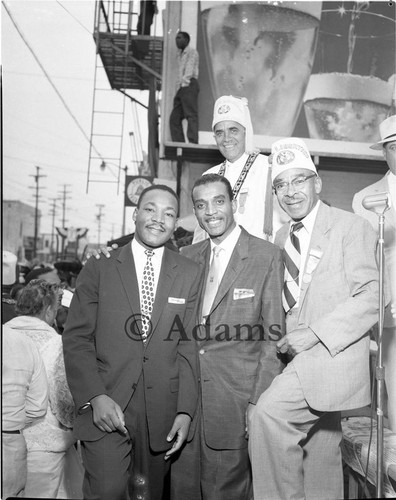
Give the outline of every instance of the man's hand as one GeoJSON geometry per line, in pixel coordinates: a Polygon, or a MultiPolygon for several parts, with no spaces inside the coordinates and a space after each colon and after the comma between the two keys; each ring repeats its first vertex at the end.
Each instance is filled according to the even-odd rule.
{"type": "Polygon", "coordinates": [[[125,426],[125,422],[124,415],[119,405],[107,395],[98,395],[90,400],[93,412],[93,423],[102,431],[110,433],[118,430],[119,431],[126,435],[128,432],[125,426]]]}
{"type": "Polygon", "coordinates": [[[250,427],[250,423],[252,416],[252,414],[255,408],[255,404],[249,403],[245,414],[245,438],[248,439],[249,437],[250,427]]]}
{"type": "Polygon", "coordinates": [[[184,442],[187,438],[191,422],[191,419],[189,415],[184,413],[181,413],[176,416],[172,428],[169,433],[167,437],[167,441],[171,442],[175,437],[177,435],[176,439],[173,444],[171,449],[168,450],[165,455],[165,460],[169,459],[175,452],[179,450],[184,442]]]}
{"type": "Polygon", "coordinates": [[[91,249],[87,252],[86,259],[87,260],[92,257],[95,257],[96,259],[100,259],[102,255],[106,257],[106,258],[110,258],[111,256],[111,251],[117,249],[118,245],[115,243],[110,246],[106,247],[101,247],[97,250],[95,249],[91,249]]]}
{"type": "Polygon", "coordinates": [[[292,331],[286,334],[277,344],[277,350],[281,353],[288,353],[294,357],[301,352],[308,350],[318,343],[319,339],[310,328],[300,328],[292,331]]]}

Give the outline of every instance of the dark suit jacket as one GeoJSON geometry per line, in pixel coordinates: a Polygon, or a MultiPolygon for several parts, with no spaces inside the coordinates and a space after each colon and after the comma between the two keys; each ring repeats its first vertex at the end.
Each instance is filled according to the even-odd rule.
{"type": "MultiPolygon", "coordinates": [[[[198,266],[180,255],[165,248],[151,321],[153,329],[146,345],[134,333],[134,319],[139,318],[140,310],[139,292],[131,244],[114,251],[112,259],[90,259],[80,273],[63,335],[65,364],[68,382],[77,409],[97,395],[106,394],[125,409],[143,372],[150,445],[155,452],[169,448],[166,438],[177,412],[186,413],[193,417],[196,409],[197,397],[196,349],[193,341],[180,341],[181,335],[169,336],[177,316],[186,328],[186,333],[195,322],[194,312],[199,285],[198,266]]],[[[96,440],[104,435],[93,423],[91,410],[77,416],[75,426],[76,438],[83,440],[96,440]]]]}
{"type": "MultiPolygon", "coordinates": [[[[251,235],[242,228],[242,232],[237,242],[213,303],[208,326],[199,333],[200,338],[208,336],[206,340],[198,341],[202,391],[202,411],[205,441],[211,447],[217,449],[237,449],[247,447],[245,436],[245,413],[249,402],[256,403],[262,392],[268,388],[274,377],[282,371],[283,366],[276,354],[276,343],[284,333],[284,313],[281,301],[281,295],[283,279],[283,267],[280,249],[272,244],[251,235]],[[250,335],[248,327],[253,327],[250,335]]],[[[203,288],[208,273],[210,257],[210,240],[205,240],[194,245],[182,248],[182,253],[199,264],[205,277],[201,284],[203,288]]]]}

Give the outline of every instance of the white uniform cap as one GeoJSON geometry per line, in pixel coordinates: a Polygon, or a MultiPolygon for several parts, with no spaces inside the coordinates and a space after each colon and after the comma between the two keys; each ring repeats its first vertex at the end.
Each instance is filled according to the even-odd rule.
{"type": "Polygon", "coordinates": [[[381,150],[385,143],[389,142],[396,141],[396,115],[393,115],[382,121],[379,127],[381,139],[380,141],[370,146],[371,149],[376,150],[381,150]]]}
{"type": "Polygon", "coordinates": [[[3,250],[2,255],[3,262],[2,263],[2,285],[11,285],[17,282],[17,278],[16,274],[17,260],[17,256],[11,252],[3,250]]]}
{"type": "Polygon", "coordinates": [[[310,170],[318,174],[315,165],[312,160],[306,144],[300,138],[285,138],[279,140],[272,144],[271,156],[272,160],[272,182],[280,174],[290,169],[300,168],[310,170]]]}
{"type": "Polygon", "coordinates": [[[245,97],[239,98],[231,95],[229,96],[223,96],[217,99],[214,106],[212,130],[214,130],[215,125],[223,121],[234,121],[245,127],[245,152],[249,153],[253,151],[253,129],[248,105],[248,101],[245,97]]]}

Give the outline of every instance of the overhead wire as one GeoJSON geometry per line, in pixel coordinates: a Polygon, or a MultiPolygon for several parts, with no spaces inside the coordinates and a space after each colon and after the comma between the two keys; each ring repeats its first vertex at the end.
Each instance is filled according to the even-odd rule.
{"type": "MultiPolygon", "coordinates": [[[[63,97],[55,85],[31,46],[29,44],[16,22],[13,17],[8,7],[3,0],[2,6],[3,5],[13,24],[18,33],[23,41],[42,71],[69,114],[83,135],[90,144],[91,140],[87,134],[76,118],[63,97]]],[[[94,149],[96,154],[102,159],[104,158],[92,143],[92,148],[94,149]]]]}
{"type": "Polygon", "coordinates": [[[62,5],[62,3],[57,0],[57,2],[72,18],[85,30],[91,35],[91,34],[90,30],[83,25],[64,5],[62,5]]]}

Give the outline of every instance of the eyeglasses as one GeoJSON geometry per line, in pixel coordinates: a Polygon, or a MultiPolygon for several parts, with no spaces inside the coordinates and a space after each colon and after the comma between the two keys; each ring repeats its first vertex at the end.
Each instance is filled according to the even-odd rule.
{"type": "Polygon", "coordinates": [[[290,184],[293,187],[294,191],[301,191],[303,188],[307,180],[309,179],[317,176],[317,174],[311,174],[313,175],[305,176],[300,176],[292,180],[290,183],[285,181],[286,182],[281,182],[274,185],[274,189],[277,194],[281,194],[285,193],[288,189],[290,184]]]}

